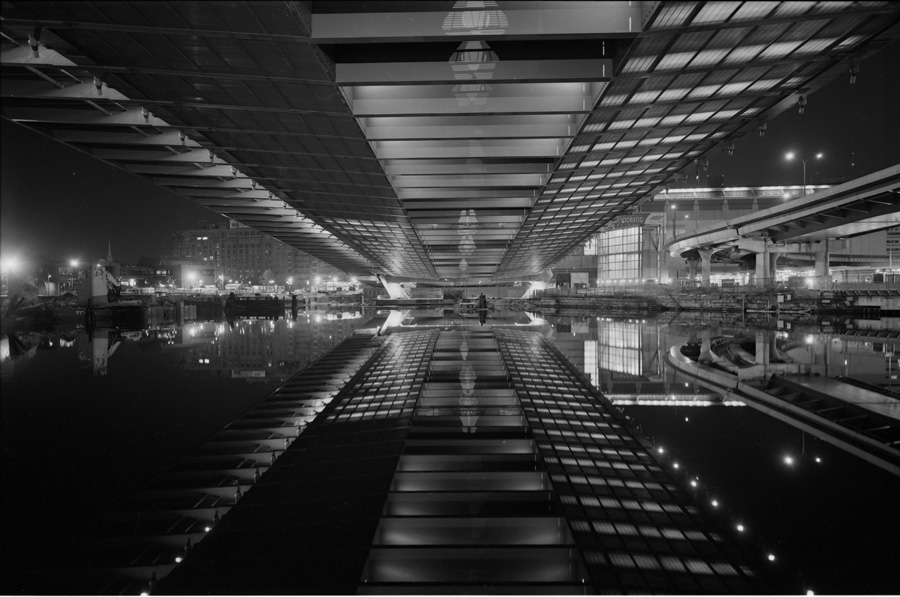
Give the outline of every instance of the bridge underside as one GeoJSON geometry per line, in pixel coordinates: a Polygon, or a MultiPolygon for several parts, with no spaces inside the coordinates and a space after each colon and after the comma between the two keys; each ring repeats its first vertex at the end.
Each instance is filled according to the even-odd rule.
{"type": "Polygon", "coordinates": [[[811,93],[899,36],[900,9],[893,3],[707,2],[483,3],[418,2],[414,3],[315,2],[191,3],[169,2],[25,2],[4,3],[2,62],[2,117],[32,128],[360,276],[376,274],[441,283],[535,278],[615,217],[633,209],[682,170],[713,152],[732,151],[735,141],[784,110],[797,107],[811,93]]]}

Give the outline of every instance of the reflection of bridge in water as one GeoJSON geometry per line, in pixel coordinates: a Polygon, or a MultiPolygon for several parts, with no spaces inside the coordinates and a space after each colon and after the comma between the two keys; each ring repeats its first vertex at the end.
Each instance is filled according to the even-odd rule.
{"type": "Polygon", "coordinates": [[[151,582],[155,593],[277,593],[293,587],[295,593],[407,592],[509,590],[516,592],[580,592],[627,587],[649,593],[647,582],[716,592],[757,593],[765,582],[718,527],[717,516],[647,442],[636,435],[631,425],[534,327],[509,324],[399,327],[401,320],[382,332],[376,322],[312,365],[151,482],[83,537],[77,554],[96,563],[91,572],[77,572],[102,592],[147,591],[151,582]],[[650,552],[643,543],[622,543],[619,530],[636,536],[665,537],[650,552]],[[638,568],[650,576],[629,574],[638,568]]]}
{"type": "MultiPolygon", "coordinates": [[[[677,372],[696,379],[702,386],[723,391],[727,399],[737,399],[767,414],[814,435],[892,473],[900,475],[900,393],[847,378],[837,379],[828,359],[829,352],[827,346],[820,354],[824,359],[802,361],[797,358],[805,350],[800,343],[783,341],[766,332],[757,332],[752,338],[712,337],[707,333],[686,343],[671,347],[665,362],[677,372]]],[[[808,336],[804,344],[815,340],[813,336],[808,336]]]]}

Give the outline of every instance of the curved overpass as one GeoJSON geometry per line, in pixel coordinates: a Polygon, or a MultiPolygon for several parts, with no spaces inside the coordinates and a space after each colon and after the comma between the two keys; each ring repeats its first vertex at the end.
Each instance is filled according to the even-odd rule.
{"type": "Polygon", "coordinates": [[[756,259],[755,278],[760,283],[774,275],[774,259],[781,255],[798,254],[815,254],[817,275],[827,275],[830,251],[842,248],[841,239],[857,236],[900,225],[900,164],[818,193],[768,209],[727,221],[720,227],[687,236],[675,237],[663,247],[672,256],[702,261],[704,286],[709,284],[709,265],[713,258],[735,261],[752,258],[763,253],[767,258],[756,259]]]}

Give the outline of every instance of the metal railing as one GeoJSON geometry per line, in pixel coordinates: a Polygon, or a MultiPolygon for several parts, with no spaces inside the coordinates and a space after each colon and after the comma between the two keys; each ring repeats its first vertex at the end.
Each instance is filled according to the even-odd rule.
{"type": "Polygon", "coordinates": [[[603,283],[598,287],[568,288],[549,288],[535,292],[535,298],[550,298],[576,296],[642,297],[653,298],[675,293],[702,294],[752,294],[777,292],[782,293],[795,293],[827,291],[887,290],[900,291],[900,281],[866,282],[841,281],[836,283],[831,276],[805,277],[799,282],[793,282],[789,284],[774,278],[758,279],[752,284],[702,287],[698,280],[693,286],[687,283],[660,284],[638,283],[603,283]]]}

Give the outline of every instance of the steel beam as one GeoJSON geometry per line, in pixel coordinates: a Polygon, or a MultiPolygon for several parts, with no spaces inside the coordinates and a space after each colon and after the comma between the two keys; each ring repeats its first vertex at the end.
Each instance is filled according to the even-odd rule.
{"type": "Polygon", "coordinates": [[[457,188],[480,187],[540,187],[544,185],[548,175],[539,173],[533,174],[519,173],[517,174],[486,174],[449,177],[438,175],[416,175],[394,176],[390,177],[394,188],[457,188]]]}
{"type": "Polygon", "coordinates": [[[312,13],[312,40],[318,43],[360,43],[398,41],[436,41],[478,39],[487,39],[502,34],[505,40],[522,37],[533,40],[574,37],[602,39],[614,37],[632,37],[640,31],[641,19],[639,2],[605,2],[588,5],[581,3],[555,3],[552,8],[518,7],[514,10],[502,10],[502,4],[494,8],[482,6],[468,8],[464,6],[447,11],[344,13],[312,13]]]}
{"type": "Polygon", "coordinates": [[[566,144],[552,139],[533,139],[525,140],[518,139],[514,140],[488,140],[469,143],[462,141],[424,141],[399,143],[395,142],[376,142],[374,149],[377,158],[381,160],[396,159],[423,159],[446,158],[452,159],[479,158],[548,158],[562,157],[566,144]]]}
{"type": "Polygon", "coordinates": [[[371,141],[392,140],[461,139],[522,138],[572,138],[578,131],[578,126],[571,123],[547,124],[530,124],[525,120],[529,116],[520,116],[522,122],[503,125],[497,124],[468,125],[451,123],[438,126],[374,125],[370,122],[376,118],[369,118],[365,128],[366,138],[371,141]]]}
{"type": "Polygon", "coordinates": [[[4,98],[12,98],[19,99],[23,98],[39,100],[56,99],[64,100],[69,99],[81,99],[99,101],[103,100],[120,102],[125,101],[131,101],[127,96],[103,84],[100,91],[91,83],[80,83],[66,85],[62,88],[48,85],[44,80],[27,80],[3,78],[0,87],[0,94],[4,98]]]}
{"type": "MultiPolygon", "coordinates": [[[[490,80],[482,82],[497,83],[579,82],[586,81],[600,82],[609,80],[612,74],[612,59],[601,58],[596,59],[548,60],[501,60],[490,64],[490,80]]],[[[396,62],[392,63],[337,63],[336,68],[336,83],[345,86],[372,85],[408,85],[428,83],[460,83],[458,71],[454,70],[452,62],[396,62]]]]}
{"type": "Polygon", "coordinates": [[[204,164],[226,164],[226,162],[206,149],[195,149],[186,151],[177,155],[161,149],[157,150],[114,148],[98,148],[90,149],[92,154],[100,159],[111,161],[139,161],[162,162],[188,162],[204,164]]]}
{"type": "Polygon", "coordinates": [[[110,145],[140,145],[200,148],[200,144],[186,136],[183,140],[178,130],[170,129],[159,132],[148,128],[146,136],[135,132],[127,132],[96,130],[76,130],[56,129],[52,130],[53,137],[60,141],[68,143],[76,143],[110,145]]]}
{"type": "Polygon", "coordinates": [[[68,124],[102,126],[147,126],[171,128],[169,124],[151,113],[144,115],[140,107],[133,106],[123,111],[113,111],[109,114],[101,112],[86,105],[84,109],[54,108],[31,106],[3,106],[3,116],[13,121],[25,123],[33,122],[43,124],[68,124]]]}

